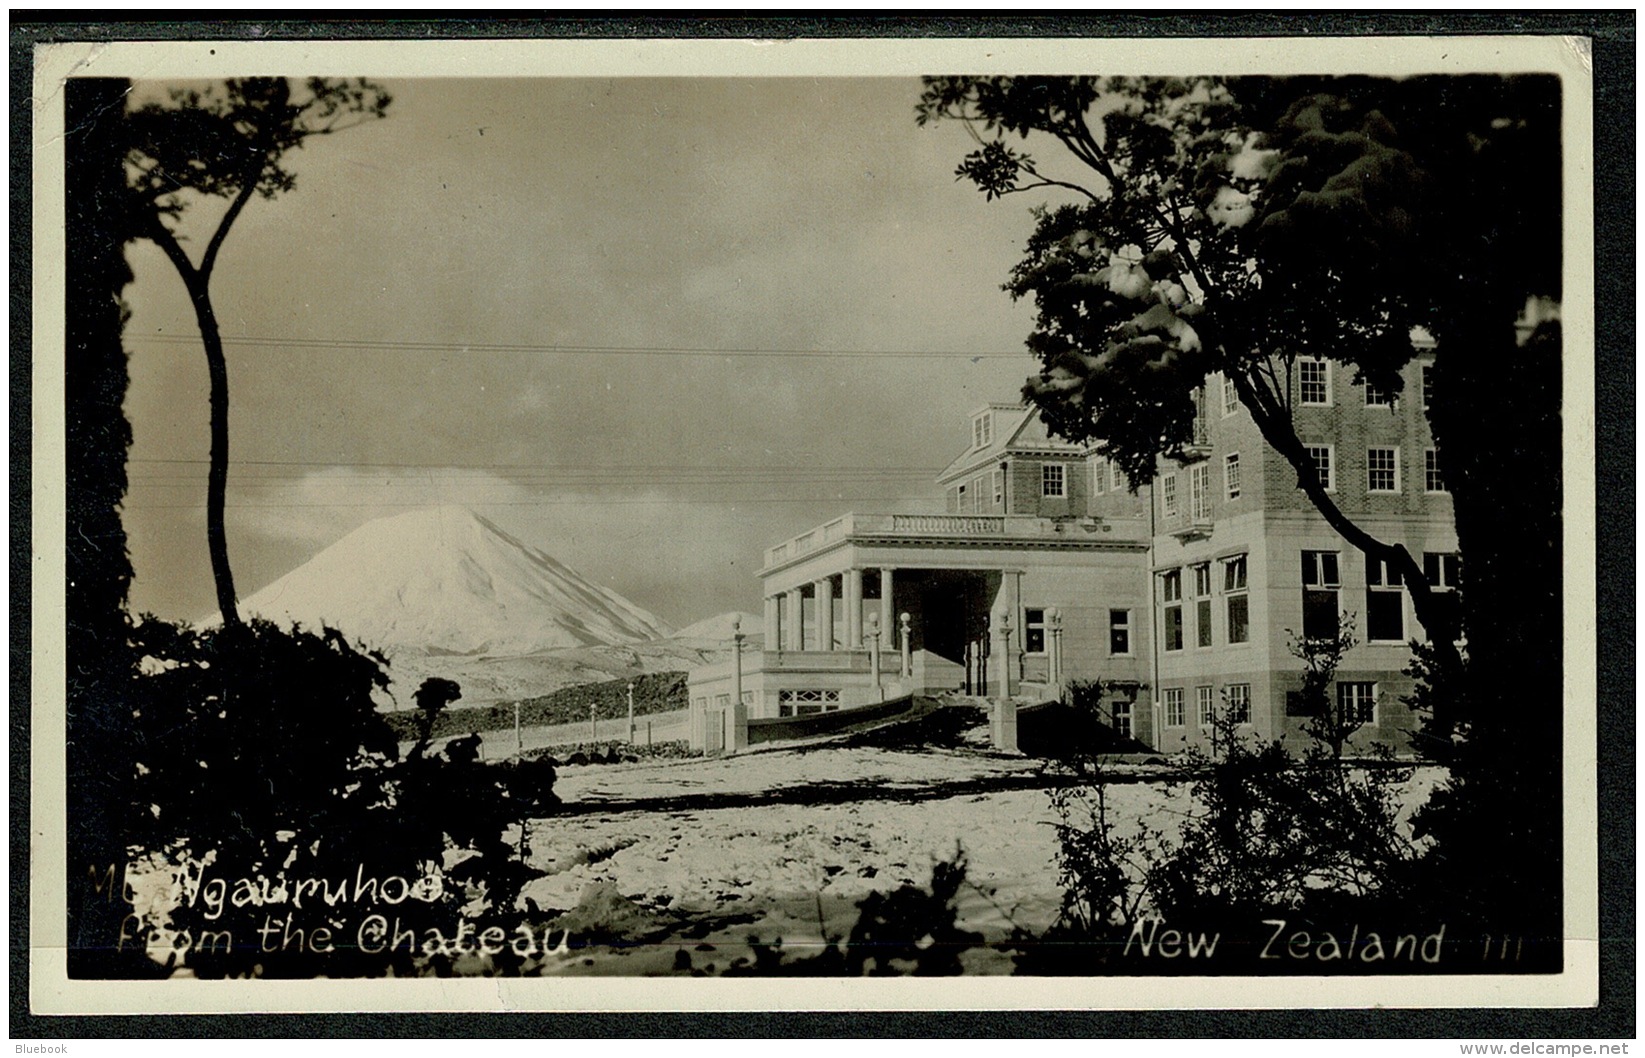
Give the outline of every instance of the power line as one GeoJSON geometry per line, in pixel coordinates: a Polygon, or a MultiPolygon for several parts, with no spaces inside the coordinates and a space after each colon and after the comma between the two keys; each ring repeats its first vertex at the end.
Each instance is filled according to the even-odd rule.
{"type": "MultiPolygon", "coordinates": [[[[646,347],[568,344],[415,341],[383,339],[322,339],[287,337],[238,336],[222,338],[225,346],[324,351],[368,351],[470,353],[578,354],[707,357],[910,359],[957,359],[968,360],[1003,359],[1028,360],[1027,352],[1004,353],[1000,352],[975,353],[952,350],[877,350],[734,348],[679,346],[652,346],[646,347]]],[[[128,341],[151,344],[199,346],[199,339],[185,335],[137,334],[125,336],[128,341]]]]}
{"type": "MultiPolygon", "coordinates": [[[[701,463],[681,464],[641,463],[622,464],[612,463],[425,463],[400,461],[388,462],[349,462],[302,460],[268,460],[234,459],[234,466],[267,466],[436,469],[441,470],[543,470],[565,468],[600,470],[610,469],[679,470],[704,469],[701,463]]],[[[898,473],[935,473],[942,468],[876,467],[872,465],[760,464],[755,469],[777,471],[845,470],[854,471],[886,470],[898,473]]],[[[208,465],[209,459],[182,457],[143,457],[129,459],[130,463],[208,465]]]]}
{"type": "MultiPolygon", "coordinates": [[[[718,501],[718,506],[733,506],[759,504],[888,503],[920,500],[936,502],[930,495],[906,495],[902,496],[829,496],[794,498],[760,497],[718,501]]],[[[660,506],[682,506],[692,502],[687,500],[643,499],[605,499],[580,497],[576,499],[529,501],[472,502],[473,506],[485,508],[504,507],[598,506],[644,504],[660,506]]],[[[225,510],[288,509],[336,509],[402,507],[410,509],[428,506],[428,503],[397,503],[388,501],[373,503],[236,503],[231,501],[225,504],[225,510]]],[[[202,502],[170,504],[122,504],[122,510],[202,510],[206,505],[202,502]]]]}

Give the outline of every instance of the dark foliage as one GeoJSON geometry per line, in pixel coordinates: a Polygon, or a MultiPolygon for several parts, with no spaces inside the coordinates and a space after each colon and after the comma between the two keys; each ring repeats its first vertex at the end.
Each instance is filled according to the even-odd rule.
{"type": "MultiPolygon", "coordinates": [[[[1386,758],[1369,766],[1348,766],[1327,747],[1317,744],[1299,760],[1276,742],[1247,740],[1226,714],[1217,718],[1216,754],[1191,749],[1173,762],[1170,783],[1186,787],[1188,807],[1177,829],[1115,820],[1107,803],[1108,783],[1101,761],[1083,758],[1072,763],[1086,782],[1052,791],[1064,899],[1061,918],[1046,934],[1017,936],[1019,972],[1052,974],[1204,972],[1169,961],[1147,960],[1126,949],[1135,929],[1157,919],[1177,930],[1219,934],[1248,930],[1275,916],[1298,922],[1373,921],[1418,922],[1429,906],[1415,887],[1415,869],[1423,849],[1399,823],[1398,786],[1411,778],[1410,770],[1386,758]]],[[[1219,972],[1275,972],[1232,943],[1214,968],[1219,972]]]]}
{"type": "MultiPolygon", "coordinates": [[[[66,864],[73,882],[96,876],[124,855],[115,806],[128,799],[129,768],[120,768],[130,724],[119,704],[126,678],[124,646],[128,627],[124,604],[132,573],[118,507],[126,486],[125,460],[132,432],[121,410],[128,379],[121,335],[125,313],[121,295],[132,277],[124,259],[119,204],[126,189],[121,119],[129,84],[123,80],[72,78],[65,81],[66,227],[65,379],[66,647],[67,828],[66,864]]],[[[68,967],[73,977],[145,972],[147,960],[114,952],[110,944],[125,912],[112,894],[84,884],[70,885],[68,967]]]]}
{"type": "Polygon", "coordinates": [[[184,902],[164,925],[191,938],[230,929],[234,943],[185,952],[182,960],[197,975],[313,976],[443,972],[456,953],[421,948],[430,927],[450,937],[464,918],[483,925],[517,925],[516,897],[533,872],[524,866],[524,841],[510,846],[504,832],[555,810],[553,765],[543,762],[491,767],[479,762],[478,738],[455,741],[439,755],[398,759],[395,737],[376,711],[374,697],[388,684],[381,657],[356,649],[334,630],[285,632],[264,621],[201,633],[148,619],[133,630],[134,669],[128,694],[134,734],[127,766],[136,772],[126,830],[142,872],[156,869],[153,853],[185,879],[184,902]],[[240,879],[277,888],[319,878],[356,890],[364,880],[398,878],[438,894],[430,899],[374,902],[374,898],[322,905],[313,895],[307,912],[278,901],[225,914],[200,899],[200,880],[208,875],[235,887],[240,879]],[[386,953],[344,944],[374,912],[416,933],[417,942],[386,953]],[[317,951],[285,940],[296,930],[331,929],[336,951],[317,951]],[[267,913],[281,930],[272,943],[253,932],[267,913]]]}
{"type": "Polygon", "coordinates": [[[1430,862],[1451,872],[1433,883],[1506,932],[1559,938],[1562,717],[1561,613],[1560,352],[1558,322],[1545,322],[1526,340],[1515,322],[1529,301],[1562,296],[1561,82],[1550,75],[1407,78],[929,78],[916,111],[920,122],[957,118],[992,136],[959,167],[990,198],[1054,185],[1074,192],[1077,202],[1039,213],[1036,229],[1006,288],[1038,308],[1028,347],[1042,365],[1025,390],[1055,434],[1093,442],[1140,486],[1190,439],[1193,392],[1213,371],[1227,377],[1268,443],[1297,470],[1299,488],[1348,544],[1398,570],[1426,632],[1432,665],[1451,692],[1433,697],[1424,736],[1432,747],[1455,743],[1456,782],[1423,816],[1447,851],[1430,862]],[[1363,379],[1393,390],[1419,325],[1436,340],[1428,416],[1453,501],[1458,539],[1471,575],[1459,609],[1438,595],[1403,544],[1380,540],[1343,512],[1315,479],[1291,418],[1292,370],[1300,354],[1335,359],[1363,379]],[[1062,180],[1004,141],[1013,136],[1057,143],[1062,180]],[[1466,636],[1467,668],[1456,644],[1466,636]]]}
{"type": "Polygon", "coordinates": [[[767,944],[752,936],[748,939],[755,958],[752,966],[730,968],[725,976],[951,976],[963,973],[962,954],[982,942],[982,935],[958,926],[957,898],[966,880],[967,863],[963,851],[957,850],[953,859],[935,863],[929,889],[908,884],[888,893],[872,892],[859,903],[859,916],[847,938],[827,939],[823,949],[815,954],[786,959],[781,937],[767,944]]]}

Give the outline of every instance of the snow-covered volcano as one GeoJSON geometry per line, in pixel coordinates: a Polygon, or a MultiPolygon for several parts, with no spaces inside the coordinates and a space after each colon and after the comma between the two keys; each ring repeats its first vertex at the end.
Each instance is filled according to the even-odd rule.
{"type": "Polygon", "coordinates": [[[560,648],[633,643],[667,636],[673,630],[659,618],[608,589],[593,584],[550,555],[515,538],[481,516],[457,505],[416,510],[367,523],[241,603],[241,610],[285,624],[296,621],[313,628],[328,624],[373,646],[435,654],[476,655],[521,655],[560,648]]]}

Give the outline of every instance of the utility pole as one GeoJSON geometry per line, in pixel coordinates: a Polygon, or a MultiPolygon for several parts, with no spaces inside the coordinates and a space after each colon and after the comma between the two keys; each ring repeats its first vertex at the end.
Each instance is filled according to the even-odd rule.
{"type": "Polygon", "coordinates": [[[590,737],[591,749],[593,743],[597,741],[597,702],[591,702],[589,707],[590,713],[590,737]]]}
{"type": "Polygon", "coordinates": [[[636,740],[636,729],[634,717],[634,694],[635,684],[631,680],[627,685],[627,705],[628,717],[627,740],[632,746],[636,740]]]}

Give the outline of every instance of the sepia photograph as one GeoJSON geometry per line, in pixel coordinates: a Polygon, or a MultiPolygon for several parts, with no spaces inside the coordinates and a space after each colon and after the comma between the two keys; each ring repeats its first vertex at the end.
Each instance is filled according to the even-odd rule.
{"type": "Polygon", "coordinates": [[[36,228],[35,425],[35,533],[32,809],[46,854],[31,897],[36,1011],[497,1007],[502,986],[525,1009],[762,1005],[1033,1006],[1048,987],[1068,1006],[1586,1005],[1597,998],[1594,732],[1592,82],[1581,48],[1566,38],[1186,41],[1168,53],[1131,42],[649,41],[213,42],[40,46],[36,60],[36,192],[59,211],[36,228]],[[962,978],[916,993],[886,978],[962,978]]]}

